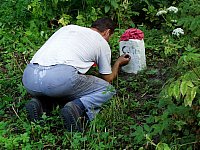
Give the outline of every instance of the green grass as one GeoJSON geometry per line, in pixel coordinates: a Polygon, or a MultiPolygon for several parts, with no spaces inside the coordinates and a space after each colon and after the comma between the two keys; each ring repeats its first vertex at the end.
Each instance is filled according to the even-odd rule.
{"type": "MultiPolygon", "coordinates": [[[[137,74],[128,74],[121,71],[116,80],[112,83],[118,92],[112,99],[102,106],[102,109],[95,119],[89,124],[84,133],[70,133],[65,130],[59,113],[60,107],[55,108],[51,116],[44,114],[42,122],[32,123],[27,120],[27,115],[24,109],[26,102],[31,98],[24,88],[21,81],[24,68],[34,54],[48,38],[56,31],[58,26],[53,26],[49,27],[47,23],[53,18],[60,13],[59,10],[64,11],[63,6],[58,5],[59,9],[57,10],[52,9],[51,5],[57,2],[48,1],[46,6],[42,3],[34,4],[38,1],[36,0],[30,2],[21,0],[16,1],[3,1],[0,6],[2,14],[0,17],[0,122],[0,149],[22,149],[26,150],[33,149],[96,149],[147,149],[166,150],[170,149],[175,150],[197,150],[200,146],[200,103],[199,99],[200,95],[200,78],[199,33],[198,25],[199,7],[199,1],[194,0],[174,3],[180,8],[176,16],[179,24],[172,24],[169,22],[172,18],[171,14],[167,14],[168,23],[162,18],[153,15],[159,10],[157,3],[163,5],[164,2],[141,3],[144,8],[142,23],[139,19],[138,28],[145,33],[145,41],[147,69],[137,74]],[[184,29],[185,34],[178,37],[172,36],[171,31],[178,26],[184,29]],[[32,9],[28,10],[26,5],[31,5],[32,9]]],[[[118,20],[128,20],[120,23],[120,27],[116,31],[109,43],[111,47],[113,63],[119,55],[119,37],[128,27],[130,18],[136,19],[134,13],[132,17],[129,8],[136,6],[129,2],[128,12],[123,5],[114,0],[112,4],[102,1],[111,12],[110,15],[118,20]],[[119,11],[118,7],[124,10],[119,11]]],[[[75,12],[73,12],[71,20],[64,20],[67,21],[78,22],[83,25],[89,25],[94,18],[104,15],[104,6],[97,8],[88,4],[87,11],[83,11],[83,6],[78,3],[73,5],[73,8],[80,6],[78,14],[80,19],[76,18],[75,12]]],[[[98,68],[93,68],[90,73],[98,76],[98,68]]],[[[64,9],[72,11],[68,6],[64,9]]],[[[60,5],[66,2],[59,1],[60,5]]],[[[165,3],[171,3],[167,0],[165,3]]]]}

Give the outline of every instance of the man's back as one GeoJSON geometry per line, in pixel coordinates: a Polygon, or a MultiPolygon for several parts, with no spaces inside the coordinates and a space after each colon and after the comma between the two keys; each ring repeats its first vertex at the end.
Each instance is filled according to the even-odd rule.
{"type": "Polygon", "coordinates": [[[80,71],[79,72],[83,73],[87,72],[89,68],[93,65],[94,62],[98,61],[101,56],[102,58],[102,55],[108,56],[107,57],[111,55],[110,48],[106,40],[97,32],[92,30],[92,29],[75,25],[69,25],[61,28],[51,36],[47,42],[40,48],[31,61],[31,63],[37,63],[43,66],[49,66],[59,64],[64,64],[71,65],[78,69],[80,71]]]}

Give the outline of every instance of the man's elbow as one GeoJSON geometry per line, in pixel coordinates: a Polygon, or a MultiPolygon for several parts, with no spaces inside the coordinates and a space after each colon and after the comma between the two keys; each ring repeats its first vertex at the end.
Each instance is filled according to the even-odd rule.
{"type": "Polygon", "coordinates": [[[102,75],[102,78],[106,81],[110,83],[114,80],[113,79],[112,74],[108,75],[102,75]]]}
{"type": "Polygon", "coordinates": [[[108,79],[103,79],[110,83],[114,80],[110,78],[108,79]]]}

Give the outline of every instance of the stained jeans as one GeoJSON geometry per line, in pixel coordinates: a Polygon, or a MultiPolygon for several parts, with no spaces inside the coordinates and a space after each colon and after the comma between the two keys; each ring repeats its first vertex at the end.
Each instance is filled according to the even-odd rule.
{"type": "Polygon", "coordinates": [[[80,74],[74,67],[66,65],[56,65],[47,67],[41,66],[37,64],[28,64],[24,72],[22,81],[23,81],[24,86],[28,92],[33,96],[37,97],[42,96],[46,96],[55,98],[65,98],[70,100],[74,100],[78,99],[82,102],[86,109],[86,113],[91,121],[99,111],[101,107],[101,105],[107,101],[115,94],[115,90],[112,85],[105,81],[101,79],[94,76],[80,74]]]}

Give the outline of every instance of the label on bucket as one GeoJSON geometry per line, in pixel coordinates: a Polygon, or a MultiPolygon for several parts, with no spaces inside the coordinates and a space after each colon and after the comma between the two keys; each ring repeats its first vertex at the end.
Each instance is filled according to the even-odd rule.
{"type": "Polygon", "coordinates": [[[146,62],[145,51],[144,40],[132,39],[127,40],[129,41],[120,41],[120,55],[127,54],[129,54],[131,56],[131,60],[130,61],[127,65],[122,67],[122,70],[125,72],[129,73],[133,73],[137,74],[139,70],[140,71],[146,67],[146,62]]]}

